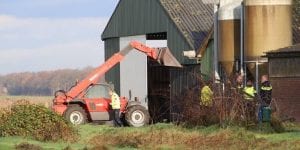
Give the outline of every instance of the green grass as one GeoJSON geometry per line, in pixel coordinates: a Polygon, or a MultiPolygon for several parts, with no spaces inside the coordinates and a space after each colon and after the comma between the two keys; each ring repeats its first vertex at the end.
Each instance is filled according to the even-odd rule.
{"type": "MultiPolygon", "coordinates": [[[[190,128],[185,128],[177,126],[170,124],[158,124],[145,127],[137,128],[126,127],[124,128],[116,128],[105,125],[101,125],[87,124],[88,125],[77,126],[81,137],[79,141],[75,143],[67,143],[62,141],[53,143],[54,142],[41,142],[21,137],[4,137],[0,138],[0,150],[5,150],[14,149],[15,145],[25,142],[43,147],[43,149],[63,149],[69,146],[74,150],[78,149],[89,148],[93,147],[93,145],[89,144],[90,140],[94,137],[98,135],[105,135],[108,137],[115,137],[127,135],[130,137],[130,135],[136,136],[134,134],[144,135],[146,136],[151,133],[161,134],[168,133],[177,134],[189,137],[200,135],[200,137],[210,137],[223,138],[229,136],[229,139],[234,139],[237,141],[243,141],[250,144],[257,142],[256,140],[264,139],[265,143],[262,144],[268,144],[275,147],[276,146],[283,147],[279,143],[286,142],[284,144],[289,146],[286,148],[293,148],[291,142],[296,141],[300,141],[300,126],[293,126],[292,129],[287,132],[274,134],[262,133],[254,131],[249,131],[243,128],[237,127],[231,127],[224,129],[220,128],[217,126],[204,127],[190,128]]],[[[183,145],[178,145],[174,146],[162,143],[161,142],[160,149],[179,149],[186,147],[183,145]]],[[[129,147],[113,145],[109,147],[120,147],[117,149],[134,149],[137,147],[129,147]]],[[[239,147],[228,147],[234,149],[239,147]]],[[[207,148],[212,148],[208,146],[207,148]]]]}
{"type": "Polygon", "coordinates": [[[0,138],[0,150],[7,150],[14,149],[15,146],[21,143],[28,143],[40,146],[47,150],[48,149],[63,149],[69,145],[72,145],[72,148],[79,149],[81,149],[85,147],[85,145],[78,143],[74,144],[62,142],[55,142],[57,143],[49,142],[41,142],[29,139],[28,139],[21,137],[6,137],[4,138],[0,138]]]}

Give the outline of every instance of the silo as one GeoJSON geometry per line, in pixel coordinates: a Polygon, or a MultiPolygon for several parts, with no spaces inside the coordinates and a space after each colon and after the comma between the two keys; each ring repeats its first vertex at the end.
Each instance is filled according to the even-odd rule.
{"type": "Polygon", "coordinates": [[[226,75],[231,75],[234,68],[235,60],[239,59],[240,57],[240,46],[241,40],[240,36],[241,30],[240,26],[241,20],[240,22],[241,16],[241,0],[228,0],[226,1],[220,1],[220,6],[218,18],[219,34],[219,60],[224,71],[225,71],[226,75]]]}
{"type": "Polygon", "coordinates": [[[245,58],[247,61],[251,61],[260,59],[265,53],[271,50],[275,50],[279,48],[286,47],[292,45],[292,21],[291,17],[292,9],[292,0],[244,0],[245,8],[245,58]]]}

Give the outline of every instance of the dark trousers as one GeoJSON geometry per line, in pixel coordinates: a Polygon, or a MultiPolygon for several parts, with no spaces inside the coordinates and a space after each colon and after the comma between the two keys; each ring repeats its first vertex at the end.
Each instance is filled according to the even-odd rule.
{"type": "Polygon", "coordinates": [[[246,111],[246,115],[247,121],[255,121],[256,119],[256,109],[255,102],[251,101],[246,101],[245,103],[245,107],[244,105],[246,111]]]}
{"type": "Polygon", "coordinates": [[[122,121],[120,119],[120,109],[113,109],[114,113],[113,111],[114,115],[114,124],[116,127],[120,127],[124,126],[122,121]]]}

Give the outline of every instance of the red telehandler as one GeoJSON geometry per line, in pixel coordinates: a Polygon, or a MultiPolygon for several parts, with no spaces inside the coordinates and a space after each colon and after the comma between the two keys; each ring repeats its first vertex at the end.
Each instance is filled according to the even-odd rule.
{"type": "MultiPolygon", "coordinates": [[[[161,64],[167,66],[177,67],[181,67],[181,66],[168,49],[151,48],[146,46],[141,43],[136,41],[132,41],[127,47],[117,53],[116,53],[100,66],[98,67],[84,79],[74,86],[68,91],[59,90],[55,92],[55,97],[53,101],[53,105],[52,109],[59,114],[64,116],[68,121],[74,124],[82,124],[87,122],[96,121],[107,121],[112,120],[112,111],[110,105],[111,100],[109,95],[109,91],[112,90],[111,86],[107,84],[98,84],[99,79],[103,77],[105,73],[121,61],[131,50],[135,49],[145,54],[149,57],[157,61],[161,64]]],[[[130,101],[125,97],[120,97],[121,101],[121,107],[120,111],[123,117],[126,121],[128,125],[136,127],[142,126],[149,123],[150,117],[148,110],[144,107],[143,107],[139,101],[130,101]]]]}

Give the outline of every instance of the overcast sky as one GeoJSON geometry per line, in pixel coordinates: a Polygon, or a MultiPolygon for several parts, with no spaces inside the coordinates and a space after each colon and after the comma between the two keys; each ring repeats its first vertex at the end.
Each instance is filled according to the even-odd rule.
{"type": "Polygon", "coordinates": [[[117,4],[119,0],[0,0],[0,75],[17,72],[50,70],[68,68],[79,69],[88,66],[97,66],[103,62],[104,56],[104,48],[101,39],[101,34],[106,24],[117,4]]]}

